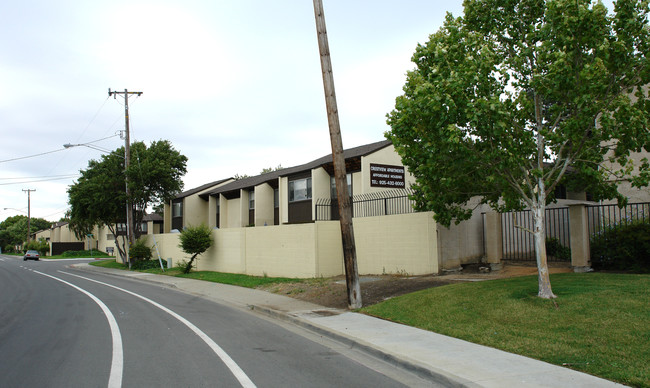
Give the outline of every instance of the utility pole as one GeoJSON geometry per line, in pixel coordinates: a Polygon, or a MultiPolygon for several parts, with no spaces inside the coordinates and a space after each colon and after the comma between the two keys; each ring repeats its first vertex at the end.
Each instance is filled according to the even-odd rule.
{"type": "Polygon", "coordinates": [[[122,92],[112,91],[109,87],[109,96],[114,96],[115,100],[118,95],[123,95],[125,103],[125,178],[127,202],[126,207],[126,236],[128,243],[126,249],[126,261],[131,269],[131,263],[128,252],[131,245],[135,242],[133,216],[133,210],[130,195],[130,191],[128,179],[128,171],[130,163],[130,142],[129,119],[128,96],[132,94],[139,96],[144,92],[130,92],[126,89],[122,92]]]}
{"type": "Polygon", "coordinates": [[[325,95],[333,160],[335,180],[340,217],[340,221],[348,297],[348,304],[351,309],[362,308],[362,303],[357,264],[350,199],[347,186],[346,169],[342,143],[331,61],[322,0],[313,0],[314,7],[325,95]]]}
{"type": "Polygon", "coordinates": [[[33,189],[23,189],[22,192],[27,192],[28,198],[28,224],[27,239],[27,243],[29,243],[31,239],[31,213],[30,209],[31,207],[30,200],[30,196],[31,192],[35,192],[37,190],[33,189]]]}

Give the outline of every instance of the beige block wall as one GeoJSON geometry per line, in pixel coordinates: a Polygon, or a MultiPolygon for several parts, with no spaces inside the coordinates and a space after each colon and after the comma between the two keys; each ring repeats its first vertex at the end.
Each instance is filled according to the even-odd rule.
{"type": "MultiPolygon", "coordinates": [[[[442,270],[453,270],[457,269],[463,264],[474,262],[484,255],[483,217],[481,213],[491,211],[487,205],[481,205],[475,209],[471,218],[456,225],[452,222],[449,228],[438,224],[438,239],[440,246],[439,254],[443,263],[442,270]]],[[[478,199],[471,200],[468,206],[475,207],[478,203],[478,199]]]]}
{"type": "Polygon", "coordinates": [[[207,270],[232,273],[247,273],[245,257],[246,253],[245,239],[245,235],[247,228],[232,228],[228,229],[213,230],[213,246],[204,255],[200,260],[199,265],[199,270],[207,270]]]}
{"type": "Polygon", "coordinates": [[[315,223],[316,229],[316,270],[315,277],[326,277],[337,276],[345,273],[342,243],[341,238],[340,221],[323,221],[315,223]]]}
{"type": "Polygon", "coordinates": [[[355,241],[357,248],[358,269],[360,274],[393,274],[406,273],[414,275],[438,273],[440,267],[436,235],[436,225],[431,213],[415,213],[409,214],[361,218],[354,218],[355,241]]]}
{"type": "MultiPolygon", "coordinates": [[[[307,278],[323,276],[329,277],[344,274],[343,257],[339,221],[324,221],[315,223],[247,228],[233,228],[213,230],[214,246],[198,258],[198,269],[234,273],[241,273],[258,276],[277,276],[307,278]]],[[[416,275],[438,273],[442,267],[439,259],[436,235],[436,226],[431,213],[417,213],[354,220],[359,274],[405,273],[416,275]]],[[[175,265],[181,260],[190,258],[178,247],[180,233],[156,235],[162,259],[172,258],[172,264],[175,265]]],[[[149,243],[153,244],[152,236],[148,235],[149,243]]]]}
{"type": "Polygon", "coordinates": [[[248,274],[258,276],[268,275],[274,277],[285,276],[303,278],[314,277],[316,272],[315,259],[315,224],[310,224],[297,225],[274,226],[255,228],[247,228],[246,233],[246,269],[248,274]]]}

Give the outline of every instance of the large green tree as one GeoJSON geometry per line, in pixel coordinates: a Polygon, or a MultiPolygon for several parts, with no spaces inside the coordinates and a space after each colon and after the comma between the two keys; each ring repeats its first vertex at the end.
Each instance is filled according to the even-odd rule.
{"type": "MultiPolygon", "coordinates": [[[[18,245],[20,245],[27,240],[28,224],[27,216],[21,215],[18,215],[9,217],[0,223],[0,245],[3,249],[12,248],[18,245]]],[[[31,233],[50,228],[52,223],[51,222],[41,218],[30,218],[30,227],[31,233]]]]}
{"type": "MultiPolygon", "coordinates": [[[[416,67],[408,73],[403,95],[397,98],[395,108],[388,116],[390,131],[386,134],[416,178],[415,195],[417,208],[435,211],[436,220],[446,225],[469,218],[473,210],[466,205],[475,196],[499,211],[530,208],[534,219],[533,230],[539,278],[539,297],[554,298],[549,279],[545,247],[544,209],[553,198],[554,189],[561,183],[592,193],[597,198],[617,198],[621,204],[626,199],[617,192],[616,180],[631,175],[630,152],[650,150],[648,85],[650,81],[649,50],[648,1],[619,0],[610,14],[601,2],[585,0],[465,0],[463,17],[447,16],[443,26],[423,45],[418,45],[412,59],[416,67]]],[[[648,185],[648,162],[644,159],[637,165],[633,181],[635,185],[648,185]]]]}
{"type": "MultiPolygon", "coordinates": [[[[126,222],[126,177],[128,176],[130,199],[134,209],[133,216],[136,234],[139,233],[145,211],[149,206],[168,201],[183,188],[181,177],[186,173],[187,158],[179,152],[166,140],[153,141],[148,147],[142,141],[131,144],[131,157],[129,170],[125,171],[124,147],[102,156],[100,160],[90,160],[87,169],[80,171],[81,176],[68,190],[70,209],[70,224],[72,229],[79,238],[91,232],[94,226],[106,226],[114,236],[118,236],[118,225],[126,222]]],[[[116,246],[121,257],[126,259],[126,241],[119,245],[116,238],[116,246]]]]}

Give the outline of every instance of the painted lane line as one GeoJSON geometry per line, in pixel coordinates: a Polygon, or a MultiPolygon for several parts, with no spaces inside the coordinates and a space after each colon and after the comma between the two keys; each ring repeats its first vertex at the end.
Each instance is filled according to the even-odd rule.
{"type": "Polygon", "coordinates": [[[62,271],[58,271],[58,272],[90,281],[116,289],[141,299],[147,302],[169,314],[185,325],[204,341],[224,363],[229,368],[231,372],[244,388],[255,388],[256,386],[238,365],[224,350],[205,333],[189,321],[180,315],[152,300],[140,295],[122,288],[106,283],[78,275],[62,271]]]}
{"type": "Polygon", "coordinates": [[[108,307],[98,298],[91,293],[75,285],[64,280],[42,272],[34,270],[31,271],[56,280],[76,289],[89,297],[101,308],[107,319],[110,327],[112,338],[112,358],[111,369],[108,384],[108,388],[120,388],[122,385],[123,369],[124,365],[122,340],[118,324],[115,318],[108,307]]]}

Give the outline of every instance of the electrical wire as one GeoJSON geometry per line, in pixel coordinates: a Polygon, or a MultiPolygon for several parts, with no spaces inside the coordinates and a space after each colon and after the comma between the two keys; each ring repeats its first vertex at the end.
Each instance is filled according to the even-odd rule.
{"type": "Polygon", "coordinates": [[[0,186],[15,185],[19,185],[30,183],[35,183],[42,182],[59,180],[63,180],[73,178],[80,176],[80,174],[76,174],[63,177],[61,177],[48,178],[40,179],[27,181],[23,181],[6,183],[0,183],[0,186]]]}
{"type": "Polygon", "coordinates": [[[4,160],[0,160],[0,163],[10,162],[13,161],[25,159],[35,157],[41,156],[57,152],[63,151],[66,149],[64,148],[60,149],[59,149],[42,153],[26,156],[10,159],[4,160]]]}

